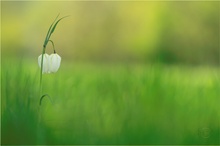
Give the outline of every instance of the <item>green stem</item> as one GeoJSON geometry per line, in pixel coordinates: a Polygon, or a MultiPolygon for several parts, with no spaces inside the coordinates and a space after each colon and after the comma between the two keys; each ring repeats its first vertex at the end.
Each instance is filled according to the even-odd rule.
{"type": "Polygon", "coordinates": [[[52,40],[48,40],[52,43],[54,53],[56,53],[54,44],[52,40]]]}
{"type": "Polygon", "coordinates": [[[41,64],[40,77],[40,94],[42,91],[42,81],[43,67],[43,63],[44,57],[43,57],[45,53],[46,47],[47,46],[44,46],[42,51],[42,55],[41,58],[42,56],[41,60],[41,64]]]}

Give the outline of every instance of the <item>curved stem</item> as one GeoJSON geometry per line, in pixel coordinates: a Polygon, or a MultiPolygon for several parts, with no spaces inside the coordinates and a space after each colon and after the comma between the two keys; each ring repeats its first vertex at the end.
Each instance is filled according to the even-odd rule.
{"type": "Polygon", "coordinates": [[[56,53],[54,44],[52,40],[49,40],[49,42],[51,42],[53,47],[54,53],[56,53]]]}

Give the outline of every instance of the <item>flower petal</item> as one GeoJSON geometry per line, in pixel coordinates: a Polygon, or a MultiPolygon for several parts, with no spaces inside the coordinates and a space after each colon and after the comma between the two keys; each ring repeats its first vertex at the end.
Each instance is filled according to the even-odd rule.
{"type": "MultiPolygon", "coordinates": [[[[49,68],[49,55],[45,53],[43,56],[43,68],[42,73],[50,73],[49,68]]],[[[41,68],[41,67],[42,53],[38,58],[38,64],[40,68],[41,68]]]]}
{"type": "Polygon", "coordinates": [[[54,73],[57,72],[60,66],[61,60],[61,58],[58,54],[54,53],[55,54],[51,54],[49,57],[50,63],[50,72],[54,73]]]}

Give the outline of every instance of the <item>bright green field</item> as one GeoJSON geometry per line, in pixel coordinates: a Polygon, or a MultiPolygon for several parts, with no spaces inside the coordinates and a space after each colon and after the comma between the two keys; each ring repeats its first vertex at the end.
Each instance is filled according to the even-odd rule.
{"type": "Polygon", "coordinates": [[[39,92],[39,69],[36,63],[29,62],[29,63],[11,61],[2,61],[1,74],[1,132],[1,140],[2,144],[220,144],[220,111],[219,107],[220,99],[219,69],[212,67],[194,67],[155,65],[99,63],[74,63],[62,62],[61,69],[55,74],[51,74],[43,75],[43,91],[41,95],[39,92]],[[39,99],[42,94],[49,94],[53,101],[52,104],[46,96],[39,107],[39,99]]]}

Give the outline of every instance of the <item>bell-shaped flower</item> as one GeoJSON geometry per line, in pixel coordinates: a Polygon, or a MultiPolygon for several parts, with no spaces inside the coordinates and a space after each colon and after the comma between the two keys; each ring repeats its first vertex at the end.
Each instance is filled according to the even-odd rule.
{"type": "Polygon", "coordinates": [[[49,66],[49,70],[52,74],[53,73],[57,72],[60,66],[61,61],[61,57],[56,53],[52,54],[49,56],[49,64],[50,62],[49,66]]]}
{"type": "MultiPolygon", "coordinates": [[[[50,73],[49,64],[49,55],[45,53],[44,55],[43,53],[43,64],[42,73],[50,73]]],[[[42,53],[38,58],[38,64],[41,69],[41,64],[42,60],[41,62],[42,58],[42,53]]]]}

